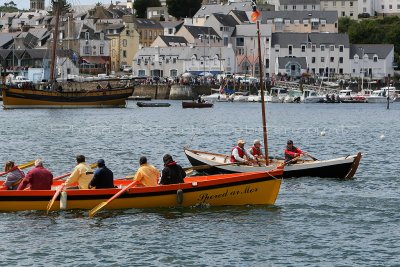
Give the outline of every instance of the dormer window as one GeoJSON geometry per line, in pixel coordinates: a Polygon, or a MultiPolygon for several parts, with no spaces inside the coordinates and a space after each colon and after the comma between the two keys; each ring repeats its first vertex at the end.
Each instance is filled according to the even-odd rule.
{"type": "Polygon", "coordinates": [[[375,55],[373,57],[373,62],[378,62],[378,57],[379,56],[375,55]]]}
{"type": "Polygon", "coordinates": [[[89,40],[89,32],[85,32],[85,40],[89,40]]]}

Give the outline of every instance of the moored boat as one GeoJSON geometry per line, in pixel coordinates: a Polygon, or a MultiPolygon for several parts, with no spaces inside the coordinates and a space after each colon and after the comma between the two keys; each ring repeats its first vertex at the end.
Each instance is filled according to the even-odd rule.
{"type": "MultiPolygon", "coordinates": [[[[346,178],[348,179],[353,177],[357,169],[362,156],[360,152],[359,154],[327,160],[299,160],[298,163],[286,165],[284,168],[283,178],[302,177],[309,176],[327,178],[346,178]]],[[[209,174],[222,173],[240,173],[266,171],[276,168],[277,165],[281,165],[284,163],[283,159],[274,159],[270,160],[270,164],[267,166],[261,162],[255,166],[229,164],[230,156],[219,154],[195,150],[185,149],[184,151],[188,159],[193,166],[208,165],[211,167],[203,171],[209,174]]]]}
{"type": "MultiPolygon", "coordinates": [[[[282,177],[283,169],[277,169],[266,172],[257,172],[241,174],[216,175],[212,176],[197,176],[185,178],[185,183],[180,184],[164,185],[152,187],[136,187],[130,188],[122,195],[107,206],[107,209],[147,208],[180,206],[187,207],[201,205],[221,206],[230,205],[274,205],[280,189],[281,181],[275,177],[282,177]]],[[[11,190],[0,190],[0,211],[37,210],[46,210],[48,202],[51,200],[55,192],[55,187],[61,183],[61,181],[55,181],[53,185],[54,190],[25,190],[21,191],[11,190]]],[[[66,202],[66,209],[91,209],[100,203],[106,201],[133,181],[129,180],[115,180],[114,184],[120,188],[104,189],[82,189],[66,190],[67,199],[66,202]]],[[[60,198],[58,198],[52,207],[52,210],[60,210],[60,198]]]]}
{"type": "Polygon", "coordinates": [[[143,102],[136,102],[137,106],[142,107],[168,107],[172,104],[168,103],[151,103],[147,102],[149,103],[143,102]]]}
{"type": "Polygon", "coordinates": [[[182,102],[182,108],[211,108],[213,107],[213,103],[209,103],[205,102],[206,103],[190,102],[182,102]]]}
{"type": "Polygon", "coordinates": [[[12,87],[3,88],[2,92],[3,94],[3,107],[7,109],[10,108],[14,109],[15,108],[90,108],[125,107],[127,98],[132,95],[134,88],[130,87],[117,88],[109,90],[77,91],[51,91],[39,90],[31,88],[18,88],[10,86],[12,87]]]}

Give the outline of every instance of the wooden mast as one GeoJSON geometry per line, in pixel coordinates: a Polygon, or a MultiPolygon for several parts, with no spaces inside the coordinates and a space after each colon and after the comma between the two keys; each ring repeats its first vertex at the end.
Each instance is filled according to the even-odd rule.
{"type": "Polygon", "coordinates": [[[55,25],[53,37],[53,42],[51,58],[50,75],[50,84],[54,83],[55,79],[54,78],[55,67],[56,61],[56,52],[58,39],[59,27],[60,7],[61,0],[52,0],[53,5],[53,9],[55,9],[55,25]]]}
{"type": "Polygon", "coordinates": [[[267,130],[266,125],[265,105],[264,94],[264,85],[265,87],[263,80],[263,68],[261,52],[260,31],[259,21],[258,19],[256,23],[257,25],[258,46],[259,70],[260,72],[260,80],[261,94],[262,114],[263,134],[264,147],[265,151],[265,159],[266,165],[269,165],[268,150],[267,130]]]}

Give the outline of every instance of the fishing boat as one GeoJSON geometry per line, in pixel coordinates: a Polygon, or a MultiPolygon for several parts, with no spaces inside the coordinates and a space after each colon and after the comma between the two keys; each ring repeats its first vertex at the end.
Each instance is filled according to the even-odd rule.
{"type": "Polygon", "coordinates": [[[137,106],[142,107],[168,107],[172,104],[168,103],[152,103],[140,102],[136,102],[137,106]]]}
{"type": "MultiPolygon", "coordinates": [[[[232,174],[208,176],[197,176],[185,178],[185,183],[180,184],[164,185],[152,187],[134,187],[127,189],[125,193],[108,204],[107,209],[151,208],[160,207],[172,207],[179,206],[188,207],[200,205],[222,206],[231,205],[274,205],[280,189],[281,180],[276,178],[283,176],[283,169],[277,169],[266,172],[257,172],[241,174],[232,174]]],[[[55,193],[55,188],[63,182],[61,181],[53,181],[53,190],[24,190],[20,191],[12,190],[0,190],[0,211],[41,210],[46,210],[49,202],[55,193]]],[[[66,189],[66,202],[63,198],[63,206],[67,209],[91,209],[103,202],[109,199],[133,181],[130,180],[115,180],[114,183],[118,188],[106,189],[66,189]]],[[[60,210],[60,198],[59,196],[50,210],[60,210]]]]}
{"type": "Polygon", "coordinates": [[[213,107],[213,103],[209,103],[205,102],[206,103],[190,102],[182,102],[182,108],[211,108],[213,107]]]}
{"type": "Polygon", "coordinates": [[[48,91],[31,88],[18,88],[16,87],[8,86],[3,89],[3,107],[6,109],[29,108],[104,108],[125,107],[127,98],[132,95],[134,88],[132,87],[122,87],[109,90],[79,91],[48,91]]]}
{"type": "MultiPolygon", "coordinates": [[[[296,164],[289,164],[284,166],[283,178],[307,177],[305,176],[328,178],[344,178],[348,179],[352,178],[357,170],[362,154],[358,152],[358,154],[326,160],[304,160],[300,159],[296,164]]],[[[226,155],[188,149],[183,150],[192,166],[207,165],[211,167],[203,170],[207,174],[226,173],[243,173],[250,172],[267,171],[275,168],[280,165],[284,165],[284,159],[271,159],[268,166],[265,165],[265,161],[257,163],[251,166],[247,165],[239,165],[234,163],[230,164],[230,156],[226,155]]]]}
{"type": "Polygon", "coordinates": [[[55,18],[55,23],[52,41],[50,74],[50,78],[47,84],[41,84],[35,85],[30,81],[19,75],[8,84],[3,84],[2,97],[3,95],[3,106],[5,109],[28,108],[87,108],[110,107],[125,107],[127,98],[132,95],[134,90],[133,83],[127,82],[123,85],[111,86],[111,80],[107,78],[107,89],[103,90],[100,85],[101,80],[92,81],[92,86],[86,83],[83,86],[80,82],[64,81],[58,82],[55,76],[56,54],[59,32],[59,25],[61,4],[61,0],[54,4],[55,18]]]}

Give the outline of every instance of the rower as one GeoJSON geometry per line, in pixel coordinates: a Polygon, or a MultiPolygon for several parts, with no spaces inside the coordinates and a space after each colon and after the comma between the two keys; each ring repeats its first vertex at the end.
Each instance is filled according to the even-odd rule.
{"type": "Polygon", "coordinates": [[[307,154],[293,145],[293,141],[292,140],[288,140],[287,142],[287,146],[285,150],[284,149],[285,159],[285,163],[291,161],[291,163],[296,163],[297,161],[298,160],[293,161],[293,159],[302,155],[306,155],[307,154]]]}
{"type": "Polygon", "coordinates": [[[257,139],[253,141],[253,146],[249,148],[248,152],[256,159],[264,159],[264,156],[261,149],[261,144],[259,140],[257,139]]]}
{"type": "Polygon", "coordinates": [[[254,160],[256,159],[249,153],[244,149],[245,141],[241,139],[237,141],[237,146],[233,147],[231,153],[230,162],[247,162],[249,159],[254,160]],[[246,156],[247,160],[243,157],[246,156]]]}

